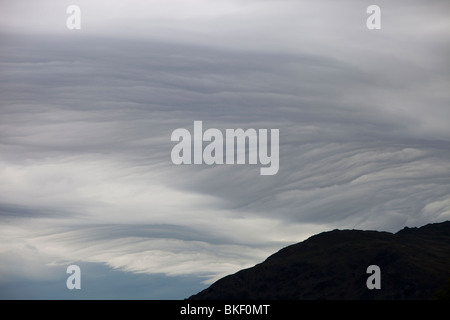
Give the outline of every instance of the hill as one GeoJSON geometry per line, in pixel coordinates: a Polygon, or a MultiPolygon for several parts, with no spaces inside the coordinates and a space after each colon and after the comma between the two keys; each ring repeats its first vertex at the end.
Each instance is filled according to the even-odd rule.
{"type": "Polygon", "coordinates": [[[281,299],[285,300],[304,299],[432,299],[449,297],[450,271],[450,220],[442,223],[429,224],[419,228],[405,228],[395,234],[386,232],[353,230],[335,230],[315,235],[302,242],[284,248],[257,265],[220,279],[209,287],[188,299],[253,299],[262,300],[281,299]],[[378,265],[381,271],[381,289],[367,289],[366,282],[369,276],[366,272],[369,265],[378,265]]]}

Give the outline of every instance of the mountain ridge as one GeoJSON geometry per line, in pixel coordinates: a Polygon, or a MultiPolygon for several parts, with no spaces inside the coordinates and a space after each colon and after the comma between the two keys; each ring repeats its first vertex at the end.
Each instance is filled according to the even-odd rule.
{"type": "Polygon", "coordinates": [[[190,297],[189,299],[239,299],[262,300],[333,299],[430,299],[448,297],[450,274],[450,220],[412,228],[406,227],[395,233],[381,231],[348,229],[327,231],[314,235],[303,241],[286,247],[271,255],[262,262],[250,268],[244,269],[218,280],[208,288],[190,297]],[[366,272],[368,265],[378,265],[381,271],[381,289],[368,290],[365,282],[369,276],[366,272]]]}

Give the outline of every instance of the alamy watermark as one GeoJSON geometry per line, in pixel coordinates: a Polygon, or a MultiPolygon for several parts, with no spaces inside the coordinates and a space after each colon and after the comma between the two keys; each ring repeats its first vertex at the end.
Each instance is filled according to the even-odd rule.
{"type": "Polygon", "coordinates": [[[81,288],[81,270],[79,266],[77,265],[71,265],[67,267],[66,273],[71,275],[67,278],[66,283],[66,285],[69,290],[77,289],[80,290],[81,288]]]}
{"type": "Polygon", "coordinates": [[[66,25],[67,29],[72,30],[77,30],[81,29],[81,10],[79,6],[75,5],[71,5],[67,7],[66,12],[69,15],[66,20],[66,25]]]}
{"type": "MultiPolygon", "coordinates": [[[[77,5],[69,5],[66,10],[66,12],[69,16],[66,20],[66,25],[67,29],[72,30],[81,30],[81,8],[77,5]]],[[[369,30],[377,30],[381,29],[381,8],[377,5],[369,5],[366,10],[366,13],[371,15],[366,19],[366,25],[369,30]]]]}
{"type": "Polygon", "coordinates": [[[372,275],[367,278],[366,285],[369,290],[377,289],[381,289],[381,270],[379,266],[377,265],[371,265],[367,267],[366,273],[370,274],[372,275]]]}
{"type": "Polygon", "coordinates": [[[205,164],[209,165],[218,164],[246,164],[248,158],[248,164],[260,164],[264,166],[260,168],[260,175],[275,175],[279,169],[279,129],[270,129],[270,141],[268,138],[268,129],[261,129],[257,130],[252,128],[246,130],[240,129],[226,129],[224,134],[218,129],[210,128],[203,132],[203,121],[194,121],[194,131],[192,136],[188,129],[179,128],[173,131],[171,137],[171,141],[179,141],[172,149],[171,156],[172,162],[177,165],[184,164],[205,164]],[[204,148],[203,142],[209,142],[204,148]]]}
{"type": "Polygon", "coordinates": [[[381,29],[381,10],[379,6],[377,5],[369,5],[366,10],[367,14],[372,14],[367,18],[366,22],[366,25],[369,30],[377,30],[381,29]]]}

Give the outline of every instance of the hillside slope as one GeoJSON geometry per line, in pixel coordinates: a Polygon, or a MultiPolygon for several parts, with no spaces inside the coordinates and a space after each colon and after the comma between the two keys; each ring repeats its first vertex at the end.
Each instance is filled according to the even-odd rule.
{"type": "Polygon", "coordinates": [[[189,299],[343,299],[430,299],[444,297],[446,291],[448,296],[448,285],[450,278],[450,221],[432,224],[417,228],[405,228],[394,234],[386,232],[350,230],[335,230],[318,234],[304,241],[282,249],[268,258],[262,263],[223,278],[189,299]],[[370,275],[365,272],[369,265],[378,265],[381,270],[381,290],[369,290],[366,285],[366,280],[370,275]]]}

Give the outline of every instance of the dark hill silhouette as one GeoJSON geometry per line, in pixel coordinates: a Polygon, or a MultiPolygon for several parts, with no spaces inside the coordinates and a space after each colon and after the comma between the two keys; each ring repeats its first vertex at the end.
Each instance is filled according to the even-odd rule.
{"type": "Polygon", "coordinates": [[[432,299],[449,297],[450,264],[450,221],[441,223],[430,224],[419,228],[405,228],[394,234],[386,232],[351,230],[335,230],[315,235],[302,242],[287,247],[274,254],[261,263],[253,267],[222,278],[203,291],[188,299],[256,299],[260,300],[277,299],[432,299]],[[366,272],[368,265],[378,265],[381,270],[381,289],[368,290],[365,282],[369,276],[366,272]]]}

